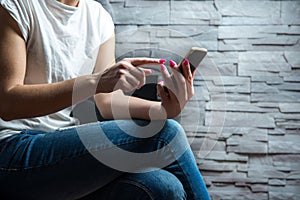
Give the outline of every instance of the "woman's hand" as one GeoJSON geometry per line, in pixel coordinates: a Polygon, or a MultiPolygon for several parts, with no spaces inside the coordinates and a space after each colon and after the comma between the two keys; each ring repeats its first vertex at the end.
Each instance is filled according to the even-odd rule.
{"type": "Polygon", "coordinates": [[[194,95],[194,91],[193,82],[194,74],[191,73],[189,61],[187,59],[180,65],[182,66],[177,66],[175,62],[170,61],[170,65],[172,69],[172,73],[170,74],[167,69],[165,65],[161,64],[161,71],[164,81],[157,84],[158,93],[161,98],[161,107],[165,112],[167,118],[173,118],[180,114],[181,111],[190,98],[194,95]]]}
{"type": "Polygon", "coordinates": [[[108,93],[120,89],[125,92],[129,92],[142,87],[145,83],[145,77],[153,72],[151,69],[145,69],[140,67],[147,65],[156,65],[164,62],[162,61],[164,60],[145,58],[126,58],[107,69],[102,73],[98,74],[99,76],[99,80],[97,89],[97,93],[108,93]]]}

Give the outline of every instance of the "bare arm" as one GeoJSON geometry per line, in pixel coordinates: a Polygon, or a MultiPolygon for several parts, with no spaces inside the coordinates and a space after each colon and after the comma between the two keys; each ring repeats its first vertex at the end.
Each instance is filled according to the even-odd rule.
{"type": "MultiPolygon", "coordinates": [[[[136,118],[141,119],[150,120],[149,111],[151,107],[153,108],[160,109],[160,103],[146,100],[134,97],[129,97],[124,95],[122,91],[118,90],[111,93],[100,93],[94,96],[95,102],[99,110],[104,118],[109,119],[123,119],[136,118]]],[[[94,71],[97,72],[102,72],[109,67],[115,63],[115,40],[114,36],[102,45],[99,50],[97,62],[94,71]]]]}
{"type": "MultiPolygon", "coordinates": [[[[154,115],[153,119],[165,118],[164,116],[171,118],[179,114],[180,109],[176,109],[174,113],[173,108],[178,107],[177,99],[172,95],[165,94],[161,87],[158,87],[163,100],[161,104],[157,102],[153,102],[131,97],[126,103],[126,97],[122,94],[119,102],[112,101],[112,95],[121,93],[116,92],[112,93],[110,92],[122,90],[125,91],[131,91],[142,86],[145,82],[145,75],[149,74],[149,71],[138,67],[143,65],[152,64],[159,64],[159,59],[139,58],[126,59],[114,64],[114,49],[107,49],[109,42],[102,45],[99,52],[101,55],[98,60],[94,74],[80,77],[56,83],[28,85],[24,84],[24,80],[26,69],[26,44],[21,35],[18,25],[6,11],[0,6],[0,85],[0,117],[5,120],[9,120],[41,116],[53,113],[84,100],[97,93],[108,93],[106,94],[95,95],[96,103],[105,118],[127,118],[131,117],[143,119],[150,119],[151,107],[154,115]],[[130,112],[131,116],[128,115],[126,110],[122,112],[121,108],[128,108],[130,112]],[[113,116],[112,103],[118,114],[113,116]],[[127,106],[129,100],[129,109],[127,106]]],[[[182,83],[184,92],[186,85],[182,83]]]]}
{"type": "Polygon", "coordinates": [[[0,6],[0,61],[0,117],[5,120],[9,120],[21,118],[27,118],[49,114],[55,112],[72,105],[72,93],[75,80],[76,80],[76,87],[84,89],[85,93],[78,97],[75,101],[80,101],[93,95],[93,90],[87,90],[87,88],[95,88],[98,76],[94,75],[84,76],[77,79],[73,79],[57,83],[51,84],[28,85],[24,85],[24,79],[26,68],[26,45],[21,35],[21,33],[17,24],[7,12],[0,6]]]}
{"type": "MultiPolygon", "coordinates": [[[[182,67],[184,75],[181,74],[178,66],[174,66],[170,75],[169,73],[164,65],[160,66],[162,74],[166,83],[166,85],[169,89],[168,93],[164,90],[162,85],[158,84],[157,88],[162,100],[162,102],[151,101],[138,98],[125,96],[122,91],[118,90],[111,93],[98,93],[94,98],[97,106],[104,118],[109,119],[128,119],[133,118],[149,120],[156,120],[176,117],[181,111],[187,102],[194,94],[193,87],[193,76],[190,70],[189,64],[184,64],[182,67]],[[177,84],[177,87],[173,86],[177,84]]],[[[115,41],[113,37],[100,47],[98,55],[98,61],[94,70],[101,73],[115,62],[114,52],[115,48],[115,41]]],[[[152,64],[158,64],[157,62],[152,64]]],[[[145,78],[146,72],[143,78],[145,78]]]]}

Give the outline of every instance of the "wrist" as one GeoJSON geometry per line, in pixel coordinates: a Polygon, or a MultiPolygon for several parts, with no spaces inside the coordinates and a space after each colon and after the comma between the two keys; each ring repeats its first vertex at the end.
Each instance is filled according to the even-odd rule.
{"type": "Polygon", "coordinates": [[[162,105],[161,102],[154,102],[149,109],[149,118],[152,120],[164,120],[168,118],[167,113],[165,109],[162,105]]]}

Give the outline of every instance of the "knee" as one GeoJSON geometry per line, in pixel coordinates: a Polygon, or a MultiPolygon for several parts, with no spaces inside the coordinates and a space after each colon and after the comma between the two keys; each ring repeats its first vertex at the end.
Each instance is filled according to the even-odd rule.
{"type": "Polygon", "coordinates": [[[185,138],[185,132],[181,125],[176,121],[171,119],[167,119],[169,120],[166,120],[165,124],[159,136],[162,139],[167,143],[169,143],[176,137],[181,137],[185,138]]]}
{"type": "Polygon", "coordinates": [[[138,199],[161,200],[165,200],[163,199],[172,200],[182,200],[186,199],[186,194],[182,184],[176,176],[164,170],[159,170],[140,174],[132,175],[129,179],[131,182],[131,186],[135,187],[134,193],[136,198],[130,198],[133,199],[138,199]]]}
{"type": "Polygon", "coordinates": [[[177,155],[174,155],[176,158],[182,154],[188,149],[189,149],[189,143],[186,136],[184,129],[182,127],[177,121],[173,120],[166,120],[165,124],[163,128],[159,134],[157,135],[156,136],[158,140],[158,141],[163,142],[164,147],[165,146],[167,145],[170,150],[177,155]]]}
{"type": "Polygon", "coordinates": [[[182,184],[173,174],[167,174],[169,175],[164,175],[164,176],[160,178],[159,182],[156,182],[160,184],[155,184],[151,189],[152,196],[155,198],[152,198],[156,200],[160,199],[177,200],[182,200],[186,199],[186,194],[182,184]]]}

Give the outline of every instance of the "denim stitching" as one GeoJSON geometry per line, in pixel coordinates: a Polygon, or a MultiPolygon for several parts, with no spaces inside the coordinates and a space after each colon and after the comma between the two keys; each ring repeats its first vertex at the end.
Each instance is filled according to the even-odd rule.
{"type": "Polygon", "coordinates": [[[149,196],[151,200],[154,200],[154,198],[151,193],[150,189],[145,186],[145,185],[138,183],[134,181],[128,180],[121,180],[120,182],[124,183],[131,184],[141,189],[149,196]]]}
{"type": "MultiPolygon", "coordinates": [[[[0,166],[0,170],[5,171],[13,171],[15,172],[27,170],[37,169],[45,167],[54,167],[59,164],[67,160],[70,160],[76,158],[80,159],[81,158],[91,153],[90,152],[90,151],[94,152],[97,151],[101,151],[111,149],[115,147],[116,146],[113,146],[105,148],[98,147],[100,148],[93,148],[81,154],[63,158],[60,160],[53,163],[49,163],[44,165],[32,167],[24,168],[20,169],[12,168],[9,169],[5,168],[1,168],[0,166]]],[[[145,141],[134,140],[136,141],[125,142],[118,144],[119,146],[124,145],[126,145],[136,143],[144,142],[145,141]]],[[[156,140],[152,139],[150,141],[158,142],[162,142],[165,145],[166,145],[166,143],[163,139],[162,141],[160,138],[156,140]]],[[[167,146],[163,146],[166,147],[168,147],[167,146]]]]}

